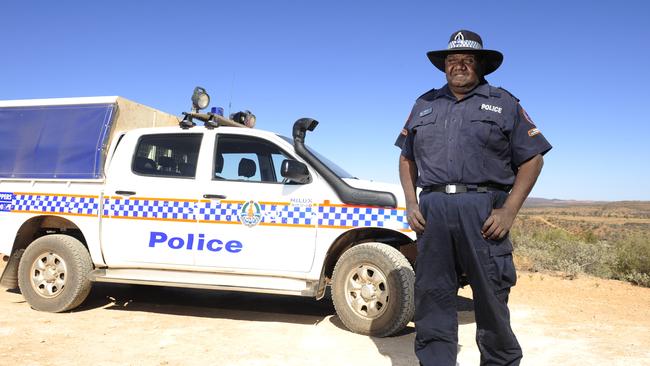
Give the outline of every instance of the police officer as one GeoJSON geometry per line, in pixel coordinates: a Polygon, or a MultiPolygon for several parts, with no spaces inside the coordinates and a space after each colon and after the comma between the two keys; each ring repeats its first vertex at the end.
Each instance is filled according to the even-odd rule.
{"type": "Polygon", "coordinates": [[[518,212],[540,173],[543,163],[542,156],[552,148],[513,95],[505,90],[489,85],[483,77],[498,69],[504,57],[499,51],[483,49],[482,39],[475,32],[460,30],[452,34],[446,50],[427,52],[428,59],[446,75],[447,84],[440,89],[432,89],[418,98],[396,144],[402,148],[399,165],[400,180],[404,191],[409,225],[418,233],[418,248],[415,291],[416,301],[415,323],[416,327],[415,352],[422,365],[455,365],[458,350],[456,299],[460,276],[466,277],[473,291],[477,330],[476,339],[481,355],[481,365],[518,365],[522,357],[521,349],[511,328],[507,303],[510,289],[517,280],[512,258],[512,246],[508,233],[518,212]],[[416,187],[422,187],[418,202],[416,187]]]}

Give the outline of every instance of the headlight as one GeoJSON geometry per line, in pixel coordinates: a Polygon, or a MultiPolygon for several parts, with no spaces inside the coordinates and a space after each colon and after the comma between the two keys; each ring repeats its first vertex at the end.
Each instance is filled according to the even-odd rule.
{"type": "Polygon", "coordinates": [[[194,90],[192,97],[192,100],[193,108],[197,110],[201,110],[207,108],[209,104],[210,100],[210,98],[205,89],[197,86],[194,90]]]}

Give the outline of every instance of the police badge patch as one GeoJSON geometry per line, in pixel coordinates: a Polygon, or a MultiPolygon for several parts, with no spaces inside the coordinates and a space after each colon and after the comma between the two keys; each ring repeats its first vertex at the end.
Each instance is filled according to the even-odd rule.
{"type": "Polygon", "coordinates": [[[247,202],[242,206],[239,217],[242,224],[248,227],[253,227],[257,225],[261,221],[262,217],[261,208],[260,204],[252,200],[247,202]]]}

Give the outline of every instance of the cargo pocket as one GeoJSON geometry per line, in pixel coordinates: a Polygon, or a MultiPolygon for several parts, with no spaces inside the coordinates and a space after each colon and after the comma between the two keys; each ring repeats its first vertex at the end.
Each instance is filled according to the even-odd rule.
{"type": "Polygon", "coordinates": [[[507,296],[511,287],[515,285],[517,280],[515,267],[513,261],[512,252],[502,253],[491,256],[490,264],[488,270],[488,275],[493,286],[493,288],[497,296],[502,296],[504,300],[507,296]]]}
{"type": "MultiPolygon", "coordinates": [[[[505,236],[501,240],[496,240],[486,239],[489,249],[489,253],[490,257],[498,256],[513,253],[513,247],[512,242],[510,239],[510,234],[508,231],[505,236]]],[[[491,206],[490,211],[491,214],[492,209],[497,209],[502,207],[508,197],[508,193],[501,191],[492,191],[487,193],[489,197],[491,206]]]]}

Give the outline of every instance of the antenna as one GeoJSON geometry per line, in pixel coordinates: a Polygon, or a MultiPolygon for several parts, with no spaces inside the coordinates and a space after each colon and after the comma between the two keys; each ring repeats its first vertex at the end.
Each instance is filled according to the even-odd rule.
{"type": "Polygon", "coordinates": [[[233,94],[235,77],[235,73],[233,72],[232,78],[231,85],[230,97],[228,107],[228,115],[226,116],[230,116],[231,112],[232,98],[233,94]]]}

